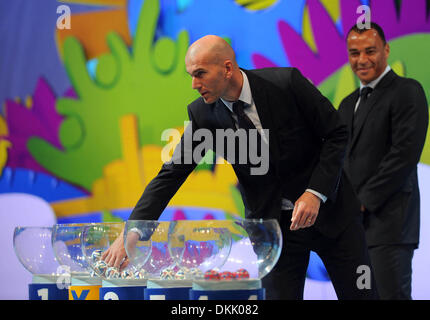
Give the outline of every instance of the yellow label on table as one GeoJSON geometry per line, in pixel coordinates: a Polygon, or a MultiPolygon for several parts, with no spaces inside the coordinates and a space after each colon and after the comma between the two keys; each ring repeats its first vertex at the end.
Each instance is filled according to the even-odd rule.
{"type": "Polygon", "coordinates": [[[99,300],[99,289],[102,287],[98,285],[93,285],[89,286],[70,286],[69,289],[69,300],[99,300]]]}

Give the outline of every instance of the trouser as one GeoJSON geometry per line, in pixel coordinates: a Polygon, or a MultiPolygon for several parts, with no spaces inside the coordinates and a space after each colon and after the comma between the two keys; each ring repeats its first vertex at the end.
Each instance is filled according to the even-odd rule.
{"type": "Polygon", "coordinates": [[[412,300],[411,293],[412,262],[415,246],[414,244],[405,244],[403,245],[382,245],[369,247],[369,253],[373,268],[377,287],[380,298],[386,300],[412,300]]]}
{"type": "Polygon", "coordinates": [[[365,300],[378,299],[377,291],[369,256],[362,224],[358,218],[353,220],[339,236],[333,239],[323,235],[314,226],[294,231],[290,230],[292,211],[283,211],[281,216],[280,223],[283,239],[283,245],[280,257],[274,268],[262,281],[266,291],[266,299],[302,300],[303,296],[306,274],[311,250],[317,253],[323,262],[330,277],[338,298],[344,300],[365,300]]]}

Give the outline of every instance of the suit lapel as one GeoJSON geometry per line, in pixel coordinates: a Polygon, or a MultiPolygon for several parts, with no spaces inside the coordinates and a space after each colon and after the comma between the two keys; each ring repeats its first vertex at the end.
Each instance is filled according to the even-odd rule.
{"type": "Polygon", "coordinates": [[[253,100],[256,106],[257,112],[263,129],[269,129],[269,142],[270,162],[276,163],[279,158],[279,148],[276,135],[275,137],[275,128],[272,117],[274,113],[270,106],[274,103],[270,101],[271,97],[269,93],[271,88],[268,88],[264,80],[259,77],[255,76],[252,72],[242,69],[247,75],[251,90],[253,100]]]}
{"type": "MultiPolygon", "coordinates": [[[[379,100],[383,96],[385,89],[394,79],[397,76],[392,70],[386,74],[377,85],[375,89],[366,102],[366,103],[360,107],[364,109],[360,111],[361,113],[359,120],[358,118],[357,126],[353,133],[351,145],[351,151],[355,145],[360,134],[367,117],[374,106],[379,100]]],[[[352,113],[354,113],[354,109],[358,96],[352,108],[352,113]]],[[[352,122],[351,125],[352,127],[352,122]]]]}
{"type": "Polygon", "coordinates": [[[354,113],[355,106],[359,96],[359,89],[357,89],[351,96],[349,100],[346,105],[344,113],[345,115],[345,119],[347,123],[348,133],[347,156],[348,155],[349,155],[352,148],[352,132],[354,113]]]}
{"type": "Polygon", "coordinates": [[[349,133],[350,135],[350,139],[352,139],[352,129],[353,125],[354,113],[355,106],[359,96],[359,89],[355,90],[357,91],[354,91],[349,100],[347,108],[345,110],[345,116],[348,126],[349,133]]]}

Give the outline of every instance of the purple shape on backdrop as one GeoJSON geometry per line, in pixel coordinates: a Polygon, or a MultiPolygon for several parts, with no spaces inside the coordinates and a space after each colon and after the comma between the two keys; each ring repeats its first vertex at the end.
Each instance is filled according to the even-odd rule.
{"type": "Polygon", "coordinates": [[[372,21],[380,24],[383,29],[387,39],[392,39],[406,34],[428,32],[430,31],[430,23],[427,17],[427,5],[426,0],[417,0],[401,1],[401,7],[400,16],[398,20],[394,1],[390,0],[381,0],[377,1],[372,1],[371,5],[372,21]]]}
{"type": "MultiPolygon", "coordinates": [[[[308,65],[310,69],[314,69],[315,74],[314,77],[315,84],[319,83],[334,71],[341,67],[344,63],[346,56],[346,44],[341,34],[340,35],[335,24],[328,13],[319,0],[307,0],[311,25],[314,20],[312,29],[318,53],[314,59],[315,64],[310,63],[308,65]],[[318,21],[317,25],[314,24],[318,21]]],[[[287,39],[283,38],[282,40],[285,48],[287,39]]],[[[310,70],[306,73],[312,74],[310,70]]]]}
{"type": "Polygon", "coordinates": [[[60,148],[61,146],[58,136],[58,132],[62,119],[62,117],[57,113],[56,108],[56,98],[53,92],[47,83],[43,78],[39,78],[33,97],[33,104],[32,109],[39,119],[41,119],[51,138],[53,142],[52,142],[56,147],[60,148]]]}
{"type": "Polygon", "coordinates": [[[6,109],[7,107],[6,117],[7,123],[12,139],[14,134],[27,136],[31,135],[37,135],[47,140],[59,148],[61,147],[57,133],[62,119],[55,110],[55,98],[51,90],[43,79],[40,78],[33,96],[33,106],[29,108],[10,100],[6,100],[6,109]]]}
{"type": "MultiPolygon", "coordinates": [[[[340,7],[343,34],[339,33],[334,22],[319,0],[308,0],[307,3],[315,41],[318,53],[313,52],[298,32],[291,26],[282,20],[278,22],[279,33],[284,50],[290,62],[291,66],[299,68],[302,73],[316,85],[318,85],[347,62],[346,37],[348,31],[356,22],[361,13],[357,13],[357,9],[362,3],[357,0],[341,0],[340,7]]],[[[420,0],[402,1],[400,16],[398,20],[394,0],[389,0],[373,1],[371,7],[371,20],[381,25],[388,41],[401,36],[414,33],[430,32],[430,22],[426,17],[426,0],[420,0]]],[[[258,53],[254,53],[251,58],[256,68],[273,67],[278,66],[268,58],[258,53]]]]}
{"type": "Polygon", "coordinates": [[[77,99],[78,97],[73,87],[69,87],[71,88],[67,89],[63,95],[63,97],[68,98],[77,99]]]}
{"type": "Polygon", "coordinates": [[[32,276],[19,261],[15,254],[13,246],[13,236],[15,227],[20,226],[46,226],[50,227],[56,223],[55,215],[52,209],[48,203],[42,199],[32,195],[15,193],[0,194],[0,219],[2,222],[0,228],[0,238],[2,257],[0,267],[0,281],[2,289],[0,292],[0,299],[28,299],[28,285],[32,280],[32,276]]]}
{"type": "MultiPolygon", "coordinates": [[[[346,38],[346,35],[350,28],[357,22],[357,19],[360,15],[356,13],[357,9],[361,4],[359,0],[341,0],[340,3],[340,9],[341,19],[342,23],[341,23],[343,31],[344,39],[346,38]]],[[[372,16],[371,14],[371,19],[373,19],[373,13],[371,10],[372,16]]],[[[345,54],[345,62],[347,58],[345,54]]]]}
{"type": "Polygon", "coordinates": [[[252,55],[252,59],[253,63],[256,67],[257,68],[265,68],[278,67],[276,64],[264,56],[257,53],[252,55]]]}
{"type": "MultiPolygon", "coordinates": [[[[312,80],[316,86],[332,73],[344,64],[346,60],[346,45],[342,36],[338,32],[335,24],[326,10],[318,0],[308,0],[307,3],[311,21],[318,21],[318,26],[313,25],[313,33],[318,53],[314,53],[301,36],[289,24],[282,20],[278,22],[278,27],[281,40],[284,50],[288,56],[291,66],[298,67],[304,76],[312,80]]],[[[258,54],[253,54],[253,61],[257,68],[274,66],[274,63],[258,54]],[[267,63],[265,66],[258,63],[267,63]]]]}
{"type": "Polygon", "coordinates": [[[47,173],[48,171],[38,164],[27,149],[27,142],[30,137],[36,136],[42,138],[56,147],[62,150],[58,135],[59,128],[62,120],[61,116],[56,112],[55,105],[55,97],[52,91],[44,79],[40,78],[37,84],[33,99],[33,105],[30,109],[20,104],[8,99],[5,104],[6,112],[6,120],[9,132],[6,138],[13,144],[9,151],[7,166],[13,168],[26,168],[38,172],[43,172],[47,173]]]}

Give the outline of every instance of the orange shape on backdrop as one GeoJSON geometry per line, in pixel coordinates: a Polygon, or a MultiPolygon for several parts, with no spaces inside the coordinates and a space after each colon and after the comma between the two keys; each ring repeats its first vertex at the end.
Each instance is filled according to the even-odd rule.
{"type": "Polygon", "coordinates": [[[106,37],[109,32],[116,31],[126,44],[131,46],[132,40],[129,30],[127,16],[127,11],[124,9],[114,9],[112,10],[108,10],[76,14],[71,15],[71,29],[57,29],[57,41],[59,48],[60,55],[63,56],[62,50],[65,39],[70,36],[76,37],[80,42],[85,50],[86,58],[90,60],[110,51],[107,45],[106,37]]]}

